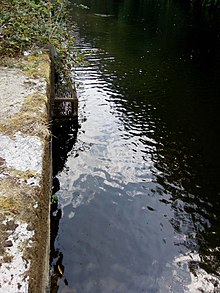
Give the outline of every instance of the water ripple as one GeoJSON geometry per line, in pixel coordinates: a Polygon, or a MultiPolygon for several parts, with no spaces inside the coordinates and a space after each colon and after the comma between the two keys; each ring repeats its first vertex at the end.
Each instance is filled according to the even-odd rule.
{"type": "MultiPolygon", "coordinates": [[[[141,101],[120,91],[115,83],[118,76],[102,70],[103,62],[115,61],[111,54],[99,50],[86,43],[82,49],[88,58],[89,63],[76,69],[75,75],[79,98],[79,120],[81,125],[76,143],[70,152],[63,171],[58,176],[61,183],[60,198],[59,202],[63,213],[62,228],[59,238],[59,245],[65,252],[65,265],[68,269],[67,276],[81,292],[100,292],[137,292],[151,288],[157,292],[168,292],[170,283],[177,292],[192,292],[195,282],[193,272],[204,282],[206,272],[198,265],[203,263],[199,254],[204,247],[203,242],[207,231],[211,230],[212,224],[216,219],[209,200],[202,200],[203,196],[198,185],[191,184],[190,180],[197,180],[189,160],[196,161],[196,155],[192,156],[187,147],[179,141],[182,131],[170,133],[164,121],[158,114],[157,103],[141,101]]],[[[151,98],[157,98],[164,95],[157,87],[158,83],[157,76],[151,79],[152,85],[148,93],[151,98]]]]}

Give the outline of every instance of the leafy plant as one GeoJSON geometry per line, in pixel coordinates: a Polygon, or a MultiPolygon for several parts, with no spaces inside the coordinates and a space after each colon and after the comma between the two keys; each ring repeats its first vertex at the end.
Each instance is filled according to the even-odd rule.
{"type": "Polygon", "coordinates": [[[58,197],[56,194],[52,195],[51,202],[51,203],[55,205],[58,204],[58,197]]]}
{"type": "Polygon", "coordinates": [[[74,40],[75,42],[74,34],[75,33],[68,28],[73,27],[68,18],[67,7],[68,2],[65,0],[55,0],[51,1],[37,0],[0,0],[0,55],[3,57],[16,57],[21,55],[28,51],[33,51],[49,44],[54,45],[58,54],[59,64],[61,60],[62,67],[66,67],[71,66],[71,63],[74,62],[75,56],[73,56],[74,40]]]}

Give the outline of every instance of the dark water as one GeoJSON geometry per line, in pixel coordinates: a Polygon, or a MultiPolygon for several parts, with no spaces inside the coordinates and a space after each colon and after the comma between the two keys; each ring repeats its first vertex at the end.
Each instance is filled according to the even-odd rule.
{"type": "Polygon", "coordinates": [[[62,159],[55,172],[60,182],[59,199],[59,211],[55,217],[59,230],[54,245],[56,250],[53,265],[55,283],[54,292],[100,293],[177,292],[220,292],[220,151],[219,143],[220,123],[220,25],[213,15],[182,5],[180,1],[109,0],[73,1],[71,12],[79,30],[80,48],[84,53],[87,61],[84,66],[79,66],[75,72],[79,101],[79,129],[77,135],[69,128],[63,138],[62,159]],[[90,9],[85,9],[79,4],[87,5],[90,9]]]}

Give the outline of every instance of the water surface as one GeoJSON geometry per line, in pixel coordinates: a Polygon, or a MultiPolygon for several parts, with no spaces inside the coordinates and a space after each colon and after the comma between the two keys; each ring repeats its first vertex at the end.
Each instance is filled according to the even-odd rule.
{"type": "Polygon", "coordinates": [[[177,292],[219,292],[219,248],[220,232],[219,228],[220,162],[219,144],[220,122],[219,110],[220,76],[220,44],[218,24],[210,17],[199,14],[192,14],[188,8],[175,1],[118,1],[88,1],[72,1],[72,13],[78,27],[80,39],[79,49],[85,54],[87,62],[74,70],[79,98],[79,120],[80,128],[70,147],[66,147],[66,157],[64,156],[64,167],[57,170],[60,183],[59,198],[59,206],[62,216],[59,222],[58,235],[54,244],[57,255],[53,262],[55,272],[59,264],[58,292],[98,293],[177,292]],[[81,4],[85,5],[90,9],[83,9],[81,4]]]}

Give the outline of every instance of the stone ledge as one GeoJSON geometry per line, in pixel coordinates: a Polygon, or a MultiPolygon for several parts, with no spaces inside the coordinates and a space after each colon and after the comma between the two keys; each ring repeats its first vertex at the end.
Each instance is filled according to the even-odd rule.
{"type": "Polygon", "coordinates": [[[15,62],[15,68],[0,68],[0,101],[1,105],[0,112],[0,293],[35,293],[46,292],[49,281],[50,207],[51,185],[50,109],[51,83],[51,62],[48,54],[42,54],[38,56],[30,56],[15,62]]]}

